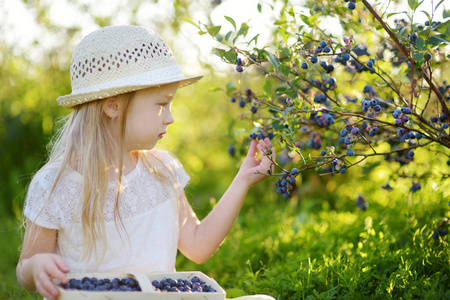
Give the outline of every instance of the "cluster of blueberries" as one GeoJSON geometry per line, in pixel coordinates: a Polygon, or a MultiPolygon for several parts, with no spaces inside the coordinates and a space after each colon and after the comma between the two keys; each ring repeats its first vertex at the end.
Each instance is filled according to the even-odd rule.
{"type": "Polygon", "coordinates": [[[244,71],[242,59],[238,57],[236,60],[236,70],[238,73],[242,73],[244,71]]]}
{"type": "Polygon", "coordinates": [[[206,282],[202,280],[197,276],[195,276],[190,279],[177,279],[177,280],[169,278],[165,278],[159,281],[153,279],[152,284],[156,291],[165,292],[204,292],[208,293],[213,292],[218,292],[210,285],[206,284],[206,282]]]}
{"type": "Polygon", "coordinates": [[[74,290],[97,291],[141,291],[138,281],[133,278],[129,277],[120,279],[119,278],[115,278],[111,280],[107,278],[103,279],[98,279],[95,277],[84,277],[80,279],[71,278],[66,284],[61,284],[61,287],[68,290],[74,290]]]}
{"type": "Polygon", "coordinates": [[[346,53],[343,53],[335,57],[334,61],[341,64],[345,66],[350,59],[350,54],[345,52],[346,53]]]}
{"type": "Polygon", "coordinates": [[[347,167],[342,160],[338,159],[334,159],[331,163],[332,171],[333,173],[338,172],[341,174],[344,174],[346,172],[347,168],[347,167]]]}
{"type": "Polygon", "coordinates": [[[343,138],[343,143],[348,146],[351,144],[356,142],[358,138],[358,136],[360,132],[358,127],[355,127],[351,124],[347,124],[345,128],[340,131],[340,137],[343,138]]]}
{"type": "MultiPolygon", "coordinates": [[[[314,121],[318,126],[323,127],[328,127],[336,122],[335,121],[336,114],[334,113],[331,114],[326,112],[323,112],[319,115],[318,113],[314,112],[310,114],[310,120],[314,121]]],[[[309,147],[315,149],[317,149],[314,147],[309,147]]]]}
{"type": "Polygon", "coordinates": [[[252,132],[248,137],[253,140],[257,139],[260,140],[267,138],[271,141],[274,137],[273,129],[272,129],[266,124],[263,125],[263,126],[256,131],[252,132]]]}
{"type": "MultiPolygon", "coordinates": [[[[252,109],[250,109],[252,113],[256,113],[258,110],[258,108],[257,107],[261,105],[261,103],[260,99],[256,98],[255,95],[252,90],[248,88],[245,92],[245,99],[242,95],[241,98],[238,102],[238,105],[243,108],[245,107],[247,103],[252,103],[251,108],[252,109]],[[253,104],[252,102],[253,100],[253,104]]],[[[234,96],[233,95],[230,99],[230,102],[233,103],[237,102],[237,98],[234,96]]]]}
{"type": "Polygon", "coordinates": [[[355,202],[356,206],[360,208],[360,209],[364,211],[367,210],[368,206],[368,203],[362,195],[358,195],[358,196],[355,202]]]}
{"type": "Polygon", "coordinates": [[[378,112],[382,111],[381,110],[381,105],[378,104],[378,100],[374,99],[370,100],[367,100],[365,99],[361,101],[362,109],[365,112],[370,112],[370,109],[373,109],[373,111],[378,112]]]}
{"type": "Polygon", "coordinates": [[[394,117],[395,121],[394,121],[396,125],[401,125],[409,121],[410,117],[409,119],[408,115],[411,114],[411,109],[408,107],[402,107],[401,109],[397,109],[393,112],[392,116],[394,117]]]}
{"type": "Polygon", "coordinates": [[[279,194],[286,198],[290,197],[290,192],[292,189],[296,181],[295,177],[299,174],[299,172],[297,168],[293,168],[289,173],[285,171],[278,179],[276,182],[277,192],[279,194]]]}

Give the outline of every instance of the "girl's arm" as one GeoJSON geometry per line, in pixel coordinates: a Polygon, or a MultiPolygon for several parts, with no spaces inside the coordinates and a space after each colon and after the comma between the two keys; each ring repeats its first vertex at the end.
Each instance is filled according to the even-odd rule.
{"type": "Polygon", "coordinates": [[[179,249],[186,257],[199,264],[208,260],[215,252],[219,247],[231,229],[234,222],[237,217],[244,200],[250,187],[268,177],[257,173],[267,174],[268,170],[274,171],[271,160],[264,155],[269,149],[274,156],[272,145],[269,140],[265,139],[258,142],[252,140],[248,153],[237,174],[228,189],[211,212],[200,222],[183,194],[180,206],[180,228],[179,249]],[[256,154],[258,148],[262,156],[261,162],[256,159],[256,154]]]}
{"type": "Polygon", "coordinates": [[[16,273],[19,283],[28,290],[33,292],[37,291],[43,296],[50,300],[55,299],[59,294],[58,290],[52,280],[54,278],[63,283],[67,283],[67,279],[66,274],[69,270],[64,260],[59,255],[55,254],[57,235],[57,230],[49,229],[38,226],[27,218],[24,242],[20,259],[16,269],[16,273]]]}

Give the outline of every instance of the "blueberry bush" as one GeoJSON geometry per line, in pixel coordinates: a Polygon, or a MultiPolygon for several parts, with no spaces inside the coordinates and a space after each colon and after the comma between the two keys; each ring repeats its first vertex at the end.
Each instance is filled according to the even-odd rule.
{"type": "MultiPolygon", "coordinates": [[[[343,1],[307,1],[304,9],[290,5],[286,0],[275,23],[273,41],[263,46],[256,46],[259,35],[248,37],[249,26],[246,22],[239,25],[230,17],[225,18],[235,29],[222,34],[221,25],[195,24],[202,34],[209,34],[221,45],[214,48],[214,53],[226,63],[233,65],[238,79],[226,84],[226,93],[232,105],[238,107],[242,128],[238,128],[229,149],[230,156],[238,156],[245,153],[244,147],[250,139],[270,138],[275,145],[279,156],[272,160],[278,170],[272,174],[268,171],[267,176],[277,176],[275,191],[288,199],[295,190],[298,176],[311,169],[317,170],[322,176],[339,175],[354,167],[380,163],[375,157],[380,157],[396,166],[390,177],[393,182],[402,177],[410,179],[410,191],[415,192],[430,178],[444,180],[449,177],[450,163],[449,107],[450,99],[449,53],[450,35],[450,12],[444,9],[443,21],[435,21],[435,12],[444,2],[435,2],[430,11],[423,11],[419,0],[408,0],[409,11],[387,13],[386,1],[343,1]],[[338,36],[327,33],[319,26],[324,17],[332,17],[339,20],[344,35],[338,36]],[[415,163],[416,154],[425,151],[436,156],[443,163],[428,170],[427,163],[415,163]],[[415,22],[414,17],[421,13],[428,18],[424,23],[415,22]],[[250,76],[257,83],[257,87],[244,86],[250,76]]],[[[385,189],[393,188],[386,182],[385,189]]],[[[263,6],[257,5],[260,12],[263,6]]]]}

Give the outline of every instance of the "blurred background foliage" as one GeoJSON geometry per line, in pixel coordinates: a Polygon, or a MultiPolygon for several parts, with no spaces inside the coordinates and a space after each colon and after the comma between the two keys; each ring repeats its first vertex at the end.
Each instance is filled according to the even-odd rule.
{"type": "MultiPolygon", "coordinates": [[[[230,105],[225,92],[225,85],[233,80],[239,89],[261,89],[261,79],[257,71],[249,69],[241,78],[231,65],[217,68],[220,59],[198,41],[208,36],[198,37],[194,26],[182,20],[209,22],[208,18],[224,4],[217,0],[129,1],[96,1],[68,0],[73,14],[83,16],[72,25],[62,25],[51,18],[50,10],[60,0],[13,0],[23,5],[39,29],[39,35],[24,47],[20,42],[23,37],[4,38],[11,28],[0,20],[0,186],[0,223],[5,238],[1,251],[6,259],[0,266],[0,299],[40,299],[35,295],[19,290],[14,271],[20,248],[20,224],[26,189],[34,173],[45,163],[47,145],[58,126],[58,121],[70,111],[57,106],[56,98],[71,91],[69,77],[70,58],[74,47],[85,34],[102,26],[121,24],[149,25],[159,31],[171,47],[186,75],[204,74],[205,78],[195,85],[180,89],[173,107],[175,122],[169,129],[169,135],[157,146],[170,150],[180,159],[191,178],[186,194],[198,216],[202,219],[220,198],[237,171],[241,161],[227,154],[230,143],[237,145],[248,142],[234,134],[250,127],[252,120],[237,118],[243,112],[235,105],[230,105]],[[109,10],[98,10],[102,5],[109,10]],[[141,14],[147,8],[149,15],[141,14]]],[[[269,178],[266,182],[251,189],[238,220],[226,242],[211,260],[200,267],[180,256],[176,267],[180,270],[201,270],[215,278],[233,295],[263,292],[286,299],[301,299],[317,290],[335,295],[334,285],[341,284],[346,294],[358,295],[357,289],[379,279],[372,291],[396,297],[392,284],[400,286],[397,276],[409,275],[409,285],[422,276],[429,279],[429,263],[405,275],[397,270],[384,270],[387,280],[361,276],[354,271],[398,264],[403,271],[423,258],[438,269],[427,288],[430,293],[446,278],[448,287],[449,267],[445,265],[450,259],[448,242],[433,248],[433,244],[414,242],[410,251],[401,249],[413,238],[419,240],[428,238],[441,219],[449,216],[447,202],[450,197],[450,185],[446,178],[431,179],[416,196],[409,192],[411,180],[398,178],[391,193],[380,188],[389,180],[393,165],[379,158],[350,170],[343,176],[320,176],[316,171],[309,171],[299,176],[297,193],[289,201],[275,194],[275,178],[269,178]],[[364,217],[355,207],[354,201],[359,194],[365,194],[370,210],[364,217]],[[377,256],[390,251],[394,254],[382,260],[377,256]],[[366,266],[356,259],[368,256],[366,266]]],[[[417,161],[409,167],[436,170],[445,166],[445,158],[432,156],[426,149],[419,149],[416,154],[417,161]]],[[[268,1],[263,8],[285,7],[287,1],[268,1]]],[[[268,39],[276,40],[277,32],[266,32],[268,39]]],[[[377,40],[367,39],[369,46],[377,40]]],[[[0,0],[1,8],[7,7],[4,2],[0,0]]],[[[276,9],[267,9],[277,16],[276,9]]],[[[408,284],[403,284],[402,291],[407,289],[408,284]]],[[[268,16],[267,24],[274,21],[268,16]]]]}

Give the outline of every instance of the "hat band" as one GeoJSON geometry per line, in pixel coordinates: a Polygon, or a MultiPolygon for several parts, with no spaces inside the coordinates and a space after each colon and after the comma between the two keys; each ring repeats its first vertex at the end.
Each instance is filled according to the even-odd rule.
{"type": "Polygon", "coordinates": [[[114,87],[119,88],[129,86],[152,86],[160,84],[174,82],[179,81],[185,79],[182,73],[181,68],[177,65],[173,65],[158,69],[127,77],[118,79],[95,85],[77,89],[69,96],[74,96],[84,94],[88,94],[97,92],[114,87]]]}

